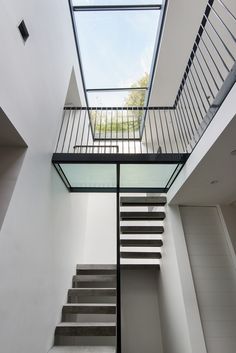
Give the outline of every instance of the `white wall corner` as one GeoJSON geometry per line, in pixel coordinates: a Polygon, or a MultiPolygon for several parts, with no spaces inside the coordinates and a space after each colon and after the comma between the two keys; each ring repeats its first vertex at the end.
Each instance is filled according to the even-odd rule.
{"type": "Polygon", "coordinates": [[[230,234],[229,227],[228,229],[226,218],[225,220],[224,214],[222,210],[222,206],[220,205],[216,205],[217,209],[222,225],[225,237],[225,238],[227,245],[228,246],[232,261],[233,264],[236,271],[236,255],[235,248],[234,248],[230,234]]]}
{"type": "Polygon", "coordinates": [[[182,222],[180,214],[179,206],[168,206],[168,216],[170,219],[170,230],[173,236],[174,245],[177,259],[178,267],[181,283],[182,292],[186,317],[189,333],[189,337],[191,345],[192,353],[207,353],[207,350],[200,315],[194,284],[187,248],[184,233],[182,222]]]}

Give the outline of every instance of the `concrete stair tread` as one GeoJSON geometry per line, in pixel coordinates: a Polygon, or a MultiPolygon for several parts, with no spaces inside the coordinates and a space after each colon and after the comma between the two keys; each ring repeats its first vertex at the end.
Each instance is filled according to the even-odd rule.
{"type": "Polygon", "coordinates": [[[116,322],[62,322],[56,326],[55,334],[56,342],[58,342],[58,338],[65,336],[70,337],[79,337],[77,336],[84,337],[88,336],[87,337],[91,336],[96,337],[111,337],[116,335],[116,322]]]}
{"type": "Polygon", "coordinates": [[[116,323],[110,322],[62,322],[58,324],[57,327],[91,327],[104,327],[108,326],[111,327],[115,327],[116,325],[116,323]]]}
{"type": "Polygon", "coordinates": [[[159,252],[143,252],[139,251],[141,252],[121,252],[121,258],[140,259],[146,259],[148,258],[153,259],[160,259],[161,257],[161,253],[159,252]]]}
{"type": "Polygon", "coordinates": [[[120,215],[122,221],[125,220],[145,221],[146,220],[150,221],[163,220],[165,219],[165,212],[121,212],[120,215]]]}
{"type": "Polygon", "coordinates": [[[121,197],[120,200],[120,205],[123,206],[145,206],[164,206],[166,203],[166,197],[158,196],[154,197],[146,196],[135,196],[131,197],[127,196],[129,197],[121,197]]]}
{"type": "Polygon", "coordinates": [[[121,264],[121,269],[127,270],[125,269],[132,270],[136,270],[136,269],[138,270],[143,269],[141,270],[145,269],[146,270],[151,269],[155,269],[159,270],[160,269],[160,265],[159,264],[155,264],[143,263],[144,264],[136,263],[123,263],[125,264],[121,264]]]}
{"type": "Polygon", "coordinates": [[[64,307],[74,306],[75,307],[79,306],[81,307],[92,306],[90,307],[97,306],[102,306],[100,307],[107,306],[112,306],[110,307],[116,306],[116,304],[110,303],[105,304],[103,303],[66,303],[68,304],[64,304],[64,307]]]}
{"type": "Polygon", "coordinates": [[[114,264],[78,264],[76,268],[76,271],[77,275],[97,275],[116,274],[116,265],[114,264]]]}
{"type": "Polygon", "coordinates": [[[97,295],[99,292],[102,296],[103,294],[103,292],[115,292],[116,290],[116,288],[114,287],[107,287],[101,288],[103,287],[97,288],[93,288],[87,287],[89,288],[83,287],[85,288],[71,288],[70,287],[69,292],[78,293],[82,293],[87,294],[86,291],[89,291],[91,294],[94,293],[97,295]]]}
{"type": "Polygon", "coordinates": [[[53,353],[115,353],[116,351],[116,347],[112,346],[75,346],[77,347],[69,346],[57,346],[55,347],[54,347],[48,352],[53,353]]]}
{"type": "MultiPolygon", "coordinates": [[[[116,312],[116,304],[114,303],[108,303],[110,304],[104,303],[97,303],[99,304],[93,303],[70,303],[64,305],[62,311],[62,313],[66,315],[69,314],[115,314],[116,312]]],[[[67,321],[69,320],[64,320],[67,321]]]]}
{"type": "Polygon", "coordinates": [[[120,241],[121,248],[122,247],[159,247],[163,246],[163,241],[160,239],[123,239],[123,237],[120,241]]]}
{"type": "Polygon", "coordinates": [[[73,276],[73,280],[78,281],[89,281],[87,282],[94,281],[110,281],[115,279],[117,277],[113,274],[109,274],[111,275],[75,275],[73,276]]]}
{"type": "Polygon", "coordinates": [[[122,234],[162,234],[164,231],[164,227],[160,226],[121,226],[121,228],[120,229],[122,234]]]}
{"type": "Polygon", "coordinates": [[[121,266],[126,265],[160,265],[160,259],[134,259],[122,258],[121,261],[121,266]]]}

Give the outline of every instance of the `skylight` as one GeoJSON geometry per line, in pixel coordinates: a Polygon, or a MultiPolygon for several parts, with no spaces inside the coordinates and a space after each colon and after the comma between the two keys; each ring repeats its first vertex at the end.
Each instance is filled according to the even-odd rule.
{"type": "Polygon", "coordinates": [[[150,81],[153,69],[153,60],[156,49],[156,43],[160,17],[160,11],[161,7],[160,2],[149,0],[108,0],[73,0],[74,19],[83,77],[88,106],[93,107],[101,107],[144,106],[149,92],[150,81]]]}

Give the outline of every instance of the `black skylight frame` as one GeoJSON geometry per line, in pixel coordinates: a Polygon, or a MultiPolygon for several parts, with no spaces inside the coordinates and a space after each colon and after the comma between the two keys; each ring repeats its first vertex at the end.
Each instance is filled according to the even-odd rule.
{"type": "MultiPolygon", "coordinates": [[[[73,0],[68,0],[70,9],[71,16],[74,35],[80,70],[85,100],[86,106],[88,109],[89,105],[87,92],[109,92],[133,90],[147,90],[144,107],[148,107],[153,84],[154,74],[158,55],[160,44],[163,28],[165,16],[168,3],[168,0],[163,0],[163,4],[154,4],[132,5],[91,5],[87,6],[83,5],[79,6],[73,6],[73,0]],[[150,70],[149,83],[147,87],[133,87],[127,88],[123,87],[115,88],[91,88],[87,89],[86,87],[81,57],[78,37],[74,12],[79,11],[133,11],[136,10],[160,10],[160,17],[158,26],[156,39],[152,61],[150,70]]],[[[145,121],[145,115],[144,118],[145,121]]]]}

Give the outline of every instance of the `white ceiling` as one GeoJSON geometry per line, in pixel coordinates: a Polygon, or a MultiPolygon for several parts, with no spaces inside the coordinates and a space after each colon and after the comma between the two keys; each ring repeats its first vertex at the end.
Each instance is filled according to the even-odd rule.
{"type": "Polygon", "coordinates": [[[152,93],[150,99],[150,106],[171,106],[174,104],[175,98],[193,46],[206,6],[208,0],[169,0],[169,1],[160,49],[154,78],[152,93]]]}
{"type": "Polygon", "coordinates": [[[233,150],[236,150],[236,114],[234,117],[212,147],[204,157],[172,201],[177,204],[230,204],[236,201],[236,155],[233,156],[229,153],[233,150]],[[210,183],[210,182],[217,179],[218,183],[212,184],[210,183]]]}

